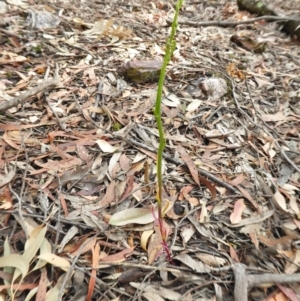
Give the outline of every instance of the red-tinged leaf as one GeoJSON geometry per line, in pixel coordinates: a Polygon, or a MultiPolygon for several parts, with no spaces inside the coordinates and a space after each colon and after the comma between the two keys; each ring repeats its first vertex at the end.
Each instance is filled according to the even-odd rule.
{"type": "Polygon", "coordinates": [[[133,175],[137,172],[141,171],[143,169],[146,159],[142,159],[141,161],[133,163],[130,168],[127,172],[127,176],[129,176],[133,175]]]}
{"type": "Polygon", "coordinates": [[[178,197],[178,200],[182,201],[182,200],[186,199],[188,193],[193,190],[194,187],[195,186],[190,184],[184,187],[180,190],[180,193],[178,197]]]}
{"type": "Polygon", "coordinates": [[[277,239],[273,238],[269,238],[262,235],[257,235],[258,240],[264,244],[269,247],[275,247],[279,245],[282,247],[280,248],[287,247],[292,243],[293,239],[289,236],[284,236],[280,238],[277,239]]]}
{"type": "Polygon", "coordinates": [[[36,301],[44,301],[46,299],[47,285],[48,284],[47,271],[45,267],[43,267],[42,270],[38,287],[38,290],[36,296],[36,301]]]}
{"type": "Polygon", "coordinates": [[[106,190],[106,193],[102,200],[99,202],[99,206],[103,207],[111,203],[115,200],[115,188],[116,182],[114,181],[112,181],[109,185],[106,190]]]}
{"type": "Polygon", "coordinates": [[[144,153],[151,158],[156,161],[157,159],[157,154],[151,152],[145,149],[141,148],[137,148],[139,151],[144,153]]]}
{"type": "Polygon", "coordinates": [[[20,48],[22,46],[19,41],[17,37],[10,37],[8,38],[12,45],[16,48],[20,48]]]}
{"type": "Polygon", "coordinates": [[[259,243],[258,241],[256,232],[250,232],[249,235],[251,240],[255,246],[258,251],[259,249],[259,243]]]}
{"type": "Polygon", "coordinates": [[[239,174],[237,177],[230,181],[226,181],[229,182],[227,183],[233,186],[235,186],[241,184],[245,179],[244,175],[243,174],[239,174]]]}
{"type": "Polygon", "coordinates": [[[135,247],[131,247],[112,255],[109,255],[100,259],[101,262],[122,262],[124,261],[132,254],[135,247]]]}
{"type": "Polygon", "coordinates": [[[240,261],[236,252],[234,248],[230,245],[229,244],[230,252],[230,257],[236,262],[240,262],[240,261]]]}
{"type": "Polygon", "coordinates": [[[131,193],[133,189],[134,177],[133,175],[129,177],[128,180],[126,189],[123,194],[119,201],[120,202],[124,201],[131,193]]]}
{"type": "Polygon", "coordinates": [[[64,252],[68,252],[74,257],[75,255],[76,257],[79,251],[82,255],[83,254],[92,249],[97,241],[96,237],[88,238],[85,236],[84,236],[75,244],[70,246],[66,246],[66,248],[64,248],[64,252]],[[84,245],[83,246],[83,247],[80,246],[84,245]]]}
{"type": "Polygon", "coordinates": [[[295,292],[290,288],[285,287],[282,285],[281,284],[277,284],[277,285],[282,292],[292,301],[299,301],[299,300],[295,292]]]}
{"type": "Polygon", "coordinates": [[[216,197],[216,192],[217,194],[216,190],[215,185],[214,186],[211,182],[200,176],[199,177],[200,182],[206,186],[210,191],[212,195],[212,199],[213,201],[216,197]]]}
{"type": "Polygon", "coordinates": [[[69,214],[67,204],[65,199],[63,195],[63,194],[60,193],[59,196],[61,205],[65,215],[65,217],[69,214]]]}
{"type": "Polygon", "coordinates": [[[76,145],[76,149],[79,156],[83,161],[87,161],[91,158],[91,154],[90,156],[89,153],[87,149],[84,145],[83,141],[82,140],[78,140],[80,141],[77,141],[76,145]]]}
{"type": "Polygon", "coordinates": [[[183,160],[187,165],[192,176],[195,182],[200,186],[200,184],[198,172],[196,167],[190,156],[189,156],[185,150],[182,146],[179,146],[177,149],[183,160]]]}
{"type": "MultiPolygon", "coordinates": [[[[12,199],[10,190],[8,186],[7,185],[4,189],[4,190],[3,194],[0,194],[0,209],[4,209],[7,210],[12,208],[13,206],[13,201],[12,199]]],[[[6,226],[7,221],[9,220],[9,215],[7,215],[8,218],[4,218],[3,216],[2,223],[6,226]]]]}
{"type": "Polygon", "coordinates": [[[230,220],[232,224],[238,224],[242,219],[242,214],[244,210],[246,207],[243,199],[238,199],[234,205],[234,209],[230,216],[230,220]]]}
{"type": "Polygon", "coordinates": [[[15,131],[19,130],[19,127],[15,125],[11,124],[2,124],[1,122],[0,127],[0,129],[3,131],[15,131]]]}
{"type": "Polygon", "coordinates": [[[241,186],[238,185],[236,186],[245,198],[252,204],[255,209],[259,211],[259,207],[257,203],[251,196],[248,191],[241,187],[241,186]]]}
{"type": "Polygon", "coordinates": [[[260,117],[266,122],[269,122],[285,120],[288,117],[284,115],[282,111],[280,111],[275,114],[265,114],[260,117]]]}
{"type": "Polygon", "coordinates": [[[97,271],[96,269],[98,265],[99,258],[100,252],[100,247],[98,243],[96,243],[94,247],[92,249],[92,267],[91,276],[89,280],[88,291],[86,298],[86,301],[90,301],[94,290],[96,279],[96,275],[97,271]]]}
{"type": "Polygon", "coordinates": [[[48,139],[47,143],[48,141],[51,145],[52,144],[56,136],[57,138],[57,136],[64,137],[68,135],[63,131],[54,131],[56,132],[52,132],[48,133],[48,139]]]}

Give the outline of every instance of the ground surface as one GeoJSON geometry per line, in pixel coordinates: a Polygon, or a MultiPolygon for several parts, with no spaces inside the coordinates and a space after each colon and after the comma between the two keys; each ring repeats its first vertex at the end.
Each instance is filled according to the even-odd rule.
{"type": "MultiPolygon", "coordinates": [[[[236,1],[186,1],[181,11],[176,50],[168,67],[162,108],[166,140],[164,172],[164,189],[166,208],[165,224],[172,261],[168,260],[161,247],[161,238],[155,226],[155,186],[157,131],[152,111],[156,94],[157,82],[134,83],[121,77],[116,71],[123,63],[133,59],[162,59],[170,21],[174,11],[168,1],[111,1],[17,2],[5,8],[0,30],[0,132],[1,200],[0,288],[1,300],[31,300],[157,300],[247,300],[245,291],[237,289],[252,278],[246,275],[281,275],[276,284],[259,285],[267,280],[249,284],[248,300],[300,300],[300,278],[294,278],[286,283],[288,275],[297,276],[300,260],[299,240],[300,236],[299,172],[300,152],[300,44],[280,31],[279,25],[262,21],[231,27],[187,25],[183,22],[223,21],[238,22],[256,17],[238,10],[236,1]],[[37,11],[47,11],[62,20],[50,29],[42,29],[37,11]],[[263,51],[255,52],[251,45],[242,43],[249,38],[263,46],[263,51]],[[120,212],[115,218],[117,226],[109,224],[111,216],[120,212]],[[128,208],[138,208],[136,219],[131,220],[133,211],[128,208]],[[22,101],[20,94],[33,92],[22,101]],[[15,106],[5,107],[11,101],[15,106]]],[[[280,15],[299,16],[299,1],[269,1],[280,15]]]]}

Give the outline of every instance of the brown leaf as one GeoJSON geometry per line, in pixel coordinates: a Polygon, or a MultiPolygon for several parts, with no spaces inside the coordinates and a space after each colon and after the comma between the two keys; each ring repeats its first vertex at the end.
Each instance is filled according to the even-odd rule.
{"type": "Polygon", "coordinates": [[[99,205],[99,206],[103,207],[111,203],[115,200],[115,188],[116,182],[114,181],[112,181],[109,185],[106,190],[106,193],[104,197],[100,200],[99,205]]]}
{"type": "Polygon", "coordinates": [[[283,247],[287,247],[291,244],[292,240],[293,239],[288,236],[284,236],[278,239],[269,238],[262,235],[257,235],[258,240],[267,246],[270,247],[277,247],[277,245],[281,245],[283,247]]]}
{"type": "Polygon", "coordinates": [[[127,172],[127,175],[130,176],[134,175],[137,172],[141,171],[143,169],[146,159],[143,159],[139,161],[132,164],[130,168],[127,172]]]}
{"type": "Polygon", "coordinates": [[[300,262],[300,250],[296,250],[292,259],[289,263],[288,261],[285,267],[285,273],[288,274],[292,274],[296,272],[299,268],[300,262]]]}
{"type": "Polygon", "coordinates": [[[120,202],[124,201],[131,193],[133,189],[134,178],[133,174],[132,176],[128,177],[128,180],[126,189],[119,201],[120,202]]]}
{"type": "Polygon", "coordinates": [[[206,186],[210,191],[212,195],[212,199],[213,201],[216,197],[216,193],[217,193],[214,183],[213,185],[212,183],[201,176],[199,176],[199,178],[200,182],[206,186]]]}
{"type": "Polygon", "coordinates": [[[259,207],[257,203],[252,197],[249,193],[248,191],[241,187],[241,186],[238,185],[236,186],[246,199],[250,201],[250,202],[256,210],[259,210],[259,207]]]}
{"type": "Polygon", "coordinates": [[[230,245],[229,244],[230,252],[230,257],[234,260],[236,261],[234,262],[240,262],[239,258],[234,248],[230,245]]]}
{"type": "Polygon", "coordinates": [[[228,181],[227,180],[228,184],[229,184],[233,186],[235,186],[241,184],[245,179],[244,175],[242,174],[240,174],[232,180],[228,181]]]}
{"type": "Polygon", "coordinates": [[[130,159],[124,154],[122,154],[119,159],[119,163],[121,168],[124,172],[127,172],[129,170],[130,166],[130,159]]]}
{"type": "Polygon", "coordinates": [[[182,146],[179,146],[177,149],[183,160],[187,165],[192,176],[195,182],[200,186],[200,182],[198,172],[196,167],[190,156],[189,156],[185,150],[182,146]]]}
{"type": "Polygon", "coordinates": [[[135,247],[131,247],[115,254],[106,256],[100,259],[102,260],[99,261],[104,262],[122,262],[126,260],[133,252],[135,247]]]}

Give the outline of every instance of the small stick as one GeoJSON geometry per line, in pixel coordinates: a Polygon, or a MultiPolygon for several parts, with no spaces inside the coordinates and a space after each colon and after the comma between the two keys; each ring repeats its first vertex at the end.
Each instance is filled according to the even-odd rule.
{"type": "Polygon", "coordinates": [[[233,274],[234,272],[235,282],[234,295],[235,301],[248,301],[248,290],[256,286],[268,283],[295,283],[300,282],[300,274],[255,274],[247,275],[246,270],[246,265],[239,263],[232,265],[233,274]]]}
{"type": "Polygon", "coordinates": [[[0,105],[0,112],[6,111],[6,110],[16,106],[24,102],[29,98],[42,92],[47,89],[52,88],[58,85],[60,81],[58,73],[59,70],[57,65],[56,67],[55,74],[53,79],[45,81],[37,86],[21,94],[21,95],[1,104],[0,105]]]}
{"type": "Polygon", "coordinates": [[[232,266],[232,267],[235,279],[234,296],[235,300],[238,301],[247,301],[248,299],[248,284],[246,276],[246,266],[243,264],[236,264],[232,266]]]}
{"type": "MultiPolygon", "coordinates": [[[[239,25],[255,23],[255,22],[263,20],[278,21],[286,21],[284,22],[291,21],[298,21],[299,23],[300,19],[298,18],[291,18],[275,16],[263,16],[259,17],[247,20],[235,22],[221,21],[216,21],[198,22],[179,20],[179,24],[189,25],[194,26],[209,26],[230,27],[234,27],[239,25]]],[[[167,23],[171,24],[171,20],[167,20],[167,23]]]]}

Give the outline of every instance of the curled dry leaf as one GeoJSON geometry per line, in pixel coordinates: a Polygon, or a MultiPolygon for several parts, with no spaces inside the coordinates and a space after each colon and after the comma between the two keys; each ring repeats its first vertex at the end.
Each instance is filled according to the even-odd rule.
{"type": "Polygon", "coordinates": [[[45,253],[40,255],[37,257],[43,260],[44,260],[54,266],[58,267],[67,272],[70,266],[70,263],[65,259],[54,254],[50,253],[45,253]]]}
{"type": "Polygon", "coordinates": [[[197,259],[198,258],[206,264],[210,266],[217,267],[225,265],[227,262],[226,260],[220,257],[208,254],[202,253],[198,253],[200,254],[196,254],[197,259]]]}
{"type": "MultiPolygon", "coordinates": [[[[109,221],[109,224],[117,226],[121,226],[135,223],[136,224],[147,224],[157,220],[158,214],[158,209],[156,208],[130,208],[119,212],[112,215],[109,221]]],[[[170,201],[165,199],[162,205],[163,216],[164,215],[172,208],[173,204],[174,203],[170,201]]]]}
{"type": "Polygon", "coordinates": [[[109,224],[117,226],[121,226],[130,224],[134,223],[139,224],[147,224],[152,222],[155,220],[155,216],[159,216],[158,215],[157,209],[149,208],[150,209],[144,208],[130,208],[119,212],[111,216],[109,223],[109,224]]]}
{"type": "Polygon", "coordinates": [[[143,232],[141,238],[141,246],[146,252],[147,250],[147,246],[148,240],[152,234],[153,234],[154,230],[147,230],[143,232]]]}
{"type": "Polygon", "coordinates": [[[277,203],[280,207],[282,209],[285,211],[287,211],[286,202],[284,196],[277,190],[275,194],[273,195],[275,200],[276,200],[277,203]]]}
{"type": "Polygon", "coordinates": [[[118,147],[115,147],[108,143],[106,140],[105,140],[100,139],[96,140],[96,142],[101,150],[104,152],[108,153],[112,153],[116,151],[117,149],[118,151],[118,147]]]}

